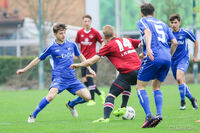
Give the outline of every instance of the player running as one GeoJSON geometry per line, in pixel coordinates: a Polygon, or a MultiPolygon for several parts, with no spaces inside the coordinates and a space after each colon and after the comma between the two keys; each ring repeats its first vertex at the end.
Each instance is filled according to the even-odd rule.
{"type": "Polygon", "coordinates": [[[143,40],[143,48],[144,56],[141,67],[138,73],[138,77],[136,89],[137,93],[140,103],[144,110],[146,115],[146,120],[142,127],[143,128],[155,127],[162,119],[162,111],[163,97],[162,93],[160,89],[162,83],[166,77],[170,67],[171,57],[174,53],[177,46],[177,42],[175,38],[167,25],[161,21],[154,18],[154,9],[153,5],[149,3],[145,3],[140,7],[141,9],[141,14],[142,18],[138,21],[137,25],[140,30],[143,40]],[[145,89],[147,85],[150,80],[152,80],[152,87],[157,113],[156,112],[156,117],[153,116],[150,109],[149,100],[148,96],[145,89]],[[170,48],[168,44],[168,42],[172,42],[171,51],[171,56],[170,53],[170,48]]]}
{"type": "Polygon", "coordinates": [[[140,42],[140,40],[136,40],[129,38],[116,38],[115,36],[114,29],[112,26],[108,25],[103,27],[103,31],[104,37],[105,39],[108,43],[104,45],[96,55],[89,59],[81,63],[77,64],[73,64],[69,67],[71,68],[86,67],[91,65],[95,63],[101,59],[101,57],[106,56],[111,62],[119,72],[119,74],[115,80],[112,84],[110,88],[109,94],[107,95],[104,106],[104,118],[101,118],[95,121],[93,121],[93,123],[100,122],[100,123],[109,122],[110,115],[114,107],[114,101],[116,97],[122,93],[126,94],[128,95],[123,95],[124,99],[123,97],[122,108],[127,106],[126,105],[130,94],[131,86],[136,84],[138,71],[141,65],[141,62],[139,57],[137,54],[135,49],[139,47],[138,46],[140,42]]]}
{"type": "Polygon", "coordinates": [[[189,64],[189,53],[188,48],[187,39],[190,39],[193,43],[194,41],[194,46],[195,50],[194,51],[194,55],[193,62],[198,62],[198,42],[194,34],[189,30],[182,28],[180,28],[181,22],[181,18],[179,14],[172,14],[169,19],[172,30],[172,32],[176,38],[178,42],[178,46],[173,56],[172,55],[171,66],[174,78],[177,80],[179,92],[180,93],[181,101],[180,110],[184,110],[186,108],[185,97],[185,96],[189,98],[193,107],[193,109],[197,109],[198,108],[197,104],[197,100],[193,97],[188,86],[186,84],[185,74],[187,71],[189,64]]]}
{"type": "MultiPolygon", "coordinates": [[[[99,42],[102,44],[100,45],[104,45],[103,39],[98,31],[91,27],[92,19],[93,18],[89,15],[85,15],[82,17],[83,21],[84,28],[81,29],[77,32],[76,41],[77,44],[80,44],[80,50],[87,60],[88,59],[92,57],[96,54],[96,43],[99,42]]],[[[102,91],[100,92],[97,87],[94,83],[93,78],[93,74],[90,73],[87,68],[82,67],[81,69],[82,81],[85,85],[85,86],[89,88],[91,96],[91,100],[89,101],[87,105],[90,106],[94,105],[97,103],[94,101],[95,97],[95,93],[97,93],[99,96],[102,103],[104,104],[105,98],[105,92],[102,91]]],[[[91,66],[91,67],[96,73],[97,71],[97,63],[96,63],[91,66]]]]}
{"type": "MultiPolygon", "coordinates": [[[[51,59],[52,75],[52,80],[53,80],[49,88],[49,92],[46,97],[45,97],[40,101],[38,105],[34,111],[30,116],[28,119],[28,123],[32,123],[36,121],[35,120],[39,112],[56,97],[56,95],[60,93],[65,90],[67,90],[74,95],[78,95],[79,97],[72,101],[67,102],[66,105],[69,109],[74,117],[78,117],[78,114],[75,108],[74,108],[76,104],[81,104],[91,99],[91,96],[89,92],[85,86],[76,78],[75,74],[75,70],[72,70],[69,68],[72,63],[73,65],[73,54],[74,54],[79,57],[81,61],[82,61],[86,60],[84,56],[82,55],[77,46],[76,43],[65,40],[66,36],[66,28],[65,24],[56,24],[53,28],[54,35],[56,38],[56,40],[44,50],[40,56],[35,58],[33,61],[28,64],[25,68],[17,70],[17,74],[19,75],[25,72],[31,68],[36,65],[42,60],[44,60],[47,56],[51,56],[50,61],[51,59]]],[[[95,73],[90,67],[88,68],[91,73],[95,75],[95,73]]]]}

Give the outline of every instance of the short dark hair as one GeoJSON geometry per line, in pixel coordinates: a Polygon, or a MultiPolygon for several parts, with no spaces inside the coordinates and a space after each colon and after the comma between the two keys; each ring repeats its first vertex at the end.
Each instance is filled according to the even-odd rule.
{"type": "Polygon", "coordinates": [[[86,18],[90,18],[88,19],[92,20],[92,17],[88,14],[87,14],[83,16],[82,19],[86,18]]]}
{"type": "Polygon", "coordinates": [[[61,24],[55,24],[57,25],[53,26],[53,32],[56,33],[60,30],[66,30],[66,25],[64,24],[59,23],[61,24]]]}
{"type": "Polygon", "coordinates": [[[181,18],[179,14],[173,14],[169,17],[169,21],[174,21],[176,18],[180,23],[181,19],[181,18]]]}
{"type": "Polygon", "coordinates": [[[141,8],[141,12],[142,12],[144,16],[153,15],[155,9],[153,5],[150,3],[143,3],[145,4],[141,5],[140,10],[141,8]]]}

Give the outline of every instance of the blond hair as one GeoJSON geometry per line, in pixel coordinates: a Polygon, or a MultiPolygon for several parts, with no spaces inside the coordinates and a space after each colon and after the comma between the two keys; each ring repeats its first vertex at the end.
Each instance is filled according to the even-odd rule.
{"type": "Polygon", "coordinates": [[[105,39],[108,39],[114,36],[114,31],[115,33],[114,27],[110,25],[107,25],[103,27],[103,31],[102,29],[105,39]]]}

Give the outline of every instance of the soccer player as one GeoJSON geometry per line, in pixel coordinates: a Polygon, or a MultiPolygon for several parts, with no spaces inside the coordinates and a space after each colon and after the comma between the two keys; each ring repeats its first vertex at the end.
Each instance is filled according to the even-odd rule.
{"type": "Polygon", "coordinates": [[[93,123],[100,122],[109,122],[110,115],[114,107],[114,101],[116,97],[122,93],[126,94],[128,95],[123,95],[128,97],[124,98],[122,103],[122,107],[126,107],[127,102],[130,94],[131,86],[136,84],[138,71],[141,65],[141,61],[135,50],[138,46],[140,44],[140,40],[136,40],[129,38],[116,38],[115,36],[114,29],[111,25],[107,25],[103,27],[103,31],[104,37],[105,39],[108,43],[104,45],[96,55],[89,59],[81,63],[71,65],[70,68],[86,67],[91,65],[95,63],[101,59],[101,57],[106,56],[111,62],[119,72],[119,74],[115,80],[112,84],[110,88],[109,94],[107,95],[104,106],[104,118],[101,118],[97,120],[93,121],[93,123]]]}
{"type": "MultiPolygon", "coordinates": [[[[75,100],[71,101],[69,101],[66,105],[69,109],[74,117],[78,117],[78,114],[75,108],[74,109],[75,105],[83,103],[90,100],[91,96],[89,92],[85,86],[76,78],[75,71],[69,68],[72,63],[73,65],[73,54],[74,54],[79,57],[81,61],[82,61],[86,60],[84,56],[82,55],[77,46],[76,43],[66,40],[65,41],[66,35],[66,28],[65,24],[56,24],[53,28],[54,35],[57,39],[51,44],[43,51],[39,57],[37,57],[24,68],[22,69],[17,70],[16,74],[20,75],[39,63],[40,61],[44,60],[47,56],[51,56],[52,77],[53,80],[49,88],[49,92],[46,97],[42,98],[38,105],[34,111],[30,116],[28,119],[28,123],[32,123],[35,122],[36,117],[41,110],[53,100],[56,96],[58,94],[65,90],[67,90],[74,95],[78,95],[78,96],[75,100]]],[[[95,75],[95,72],[89,67],[90,72],[95,75]]]]}
{"type": "Polygon", "coordinates": [[[141,67],[138,73],[138,78],[136,87],[137,93],[140,103],[144,110],[146,115],[146,120],[144,124],[143,123],[142,128],[155,127],[162,119],[162,112],[163,96],[161,90],[160,91],[161,84],[164,80],[167,75],[168,72],[170,67],[171,57],[175,51],[176,48],[178,44],[175,38],[167,25],[161,21],[154,18],[154,7],[153,5],[149,3],[144,3],[146,4],[141,5],[140,10],[141,8],[141,14],[142,18],[138,21],[137,25],[140,30],[143,40],[143,50],[144,56],[141,67]],[[145,89],[147,85],[150,80],[152,80],[152,89],[154,96],[155,103],[157,112],[155,118],[152,114],[150,109],[149,100],[148,96],[145,89]],[[172,42],[171,51],[171,56],[170,53],[170,48],[168,44],[168,42],[172,42]]]}
{"type": "Polygon", "coordinates": [[[186,84],[185,74],[187,71],[189,64],[189,56],[187,40],[188,39],[195,43],[194,44],[195,51],[194,52],[193,62],[197,62],[198,60],[198,42],[194,34],[189,30],[182,28],[180,28],[181,22],[181,18],[179,14],[172,14],[169,19],[172,30],[172,31],[178,42],[178,46],[172,58],[171,62],[171,66],[174,78],[175,78],[178,84],[178,87],[181,99],[181,104],[179,109],[182,110],[183,110],[186,108],[185,104],[185,96],[188,97],[192,104],[194,110],[198,108],[197,104],[197,100],[193,97],[188,86],[186,84]]]}
{"type": "MultiPolygon", "coordinates": [[[[96,43],[99,42],[102,44],[100,45],[104,45],[103,39],[98,31],[91,27],[92,19],[93,18],[89,15],[85,15],[82,17],[84,28],[80,29],[77,33],[76,39],[76,43],[80,45],[80,50],[87,60],[88,59],[92,57],[96,54],[96,43]]],[[[92,74],[89,72],[87,68],[82,67],[81,69],[82,81],[85,85],[85,86],[89,88],[91,96],[91,100],[89,101],[87,105],[90,106],[94,105],[97,103],[94,101],[95,97],[95,93],[97,93],[100,97],[101,102],[104,104],[105,98],[105,93],[102,91],[100,92],[97,87],[94,83],[93,78],[94,78],[92,74]]],[[[91,66],[91,67],[96,73],[97,71],[97,63],[96,63],[91,66]]]]}

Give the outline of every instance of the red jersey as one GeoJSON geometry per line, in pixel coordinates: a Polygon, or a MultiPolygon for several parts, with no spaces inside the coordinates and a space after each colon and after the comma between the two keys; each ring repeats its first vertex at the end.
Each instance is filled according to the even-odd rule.
{"type": "Polygon", "coordinates": [[[80,49],[82,53],[85,57],[87,59],[88,59],[94,56],[95,54],[96,56],[96,43],[97,41],[101,43],[103,42],[103,39],[98,31],[93,28],[91,28],[91,29],[87,34],[84,30],[84,28],[80,29],[77,33],[76,39],[75,41],[80,44],[80,49]]]}
{"type": "Polygon", "coordinates": [[[107,56],[108,58],[111,62],[116,68],[120,73],[128,73],[135,70],[139,70],[141,65],[141,61],[135,49],[139,47],[138,46],[140,42],[140,40],[133,39],[129,38],[115,38],[113,39],[103,46],[97,54],[101,56],[107,56]]]}

